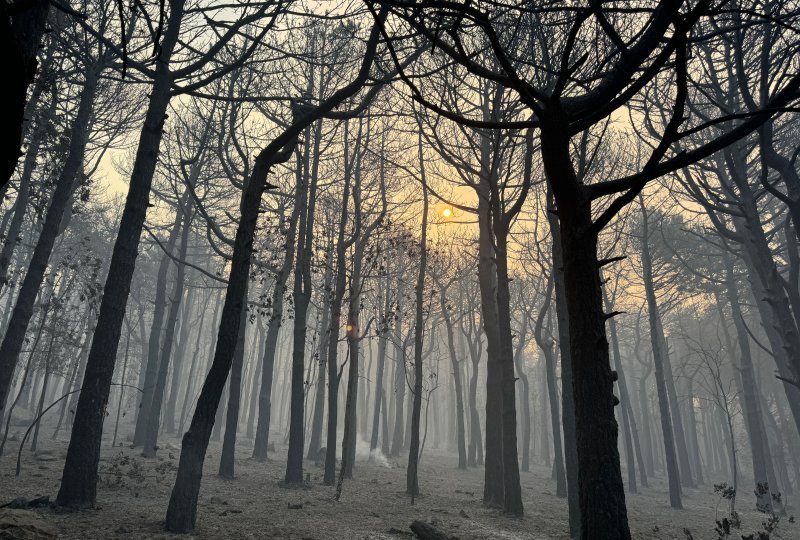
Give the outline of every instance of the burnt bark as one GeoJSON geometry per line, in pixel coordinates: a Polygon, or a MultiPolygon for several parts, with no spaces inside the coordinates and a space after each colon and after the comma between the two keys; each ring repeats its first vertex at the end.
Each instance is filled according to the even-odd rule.
{"type": "Polygon", "coordinates": [[[555,114],[542,124],[541,152],[546,176],[554,194],[559,221],[564,274],[565,295],[569,325],[569,348],[571,361],[578,462],[578,484],[581,515],[581,538],[630,538],[617,442],[618,428],[614,414],[613,376],[610,368],[609,349],[605,333],[605,314],[603,309],[597,250],[597,237],[592,226],[591,202],[576,175],[569,154],[569,139],[563,119],[555,114]]]}
{"type": "Polygon", "coordinates": [[[72,199],[72,195],[81,176],[84,157],[93,110],[99,75],[99,64],[88,67],[78,107],[78,111],[70,131],[70,138],[68,155],[56,183],[42,228],[22,283],[0,347],[0,411],[2,411],[9,392],[12,378],[30,321],[33,315],[35,301],[42,284],[56,240],[61,231],[61,225],[72,199]]]}
{"type": "Polygon", "coordinates": [[[51,3],[46,0],[4,2],[0,8],[0,42],[5,55],[6,65],[5,69],[7,98],[6,106],[3,108],[4,128],[7,132],[0,154],[0,189],[3,189],[10,179],[16,167],[22,143],[28,88],[33,81],[38,67],[37,54],[45,31],[51,3]]]}
{"type": "Polygon", "coordinates": [[[247,295],[247,290],[245,290],[243,306],[235,350],[230,371],[228,402],[226,409],[226,423],[218,473],[220,477],[232,479],[234,477],[236,436],[238,429],[239,412],[241,399],[242,373],[246,341],[247,313],[246,303],[247,295]]]}
{"type": "Polygon", "coordinates": [[[98,320],[88,359],[60,489],[56,501],[59,506],[93,506],[95,501],[98,465],[104,413],[107,404],[119,340],[141,235],[149,201],[149,195],[158,155],[166,112],[170,99],[172,79],[169,69],[170,60],[177,41],[184,0],[174,0],[171,4],[170,14],[159,52],[144,125],[139,140],[128,192],[112,254],[99,312],[98,320]]]}

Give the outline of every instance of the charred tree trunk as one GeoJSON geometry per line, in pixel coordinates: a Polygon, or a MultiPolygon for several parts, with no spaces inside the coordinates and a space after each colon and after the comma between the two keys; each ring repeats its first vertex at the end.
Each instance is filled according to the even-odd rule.
{"type": "Polygon", "coordinates": [[[554,280],[552,277],[548,282],[544,297],[544,301],[541,308],[534,327],[534,337],[543,353],[546,375],[547,393],[548,397],[555,454],[554,470],[556,479],[556,493],[558,497],[567,497],[566,477],[564,467],[561,439],[561,421],[559,409],[558,389],[556,381],[555,370],[554,344],[549,335],[550,322],[548,314],[550,307],[554,284],[554,280]],[[548,331],[545,332],[544,325],[545,317],[548,321],[548,331]]]}
{"type": "Polygon", "coordinates": [[[6,62],[6,88],[8,100],[4,108],[3,121],[4,128],[7,132],[0,153],[0,189],[4,188],[13,174],[21,151],[28,88],[33,81],[38,67],[37,55],[42,38],[46,30],[46,23],[50,9],[50,2],[45,0],[37,0],[30,2],[4,2],[0,11],[0,39],[6,62]]]}
{"type": "Polygon", "coordinates": [[[482,166],[478,199],[479,245],[478,275],[479,279],[484,330],[487,338],[486,422],[485,435],[484,485],[483,503],[490,506],[502,507],[504,502],[502,431],[502,366],[500,362],[500,330],[498,326],[499,315],[497,305],[497,275],[494,263],[495,254],[493,249],[492,232],[489,203],[490,196],[489,179],[490,170],[489,141],[482,141],[482,166]]]}
{"type": "Polygon", "coordinates": [[[556,315],[558,330],[558,339],[561,361],[562,395],[562,424],[564,436],[564,454],[567,485],[568,513],[570,535],[573,539],[581,537],[581,506],[579,494],[579,468],[575,408],[572,362],[570,344],[570,328],[564,274],[564,265],[560,225],[553,206],[552,188],[548,189],[548,222],[553,240],[552,249],[556,315]]]}
{"type": "MultiPolygon", "coordinates": [[[[29,144],[25,154],[22,171],[19,180],[17,197],[12,210],[13,214],[0,251],[0,292],[8,285],[8,275],[15,248],[21,240],[20,235],[29,204],[31,188],[31,181],[36,165],[36,161],[39,154],[42,141],[45,136],[48,121],[43,117],[46,115],[40,115],[32,132],[29,144]]],[[[52,116],[56,113],[57,99],[55,93],[47,112],[47,116],[52,116]]]]}
{"type": "MultiPolygon", "coordinates": [[[[617,333],[616,322],[613,316],[608,323],[608,328],[611,339],[613,361],[617,376],[617,384],[620,391],[621,403],[621,416],[623,424],[624,445],[628,475],[628,490],[632,493],[637,493],[636,472],[635,468],[636,464],[633,449],[632,418],[630,414],[629,403],[629,399],[627,393],[627,387],[624,382],[624,374],[622,370],[622,362],[617,333]]],[[[613,309],[605,288],[603,288],[603,295],[604,301],[607,311],[611,312],[613,309]]]]}
{"type": "MultiPolygon", "coordinates": [[[[391,309],[389,282],[388,278],[384,280],[383,297],[383,311],[379,327],[377,371],[375,380],[376,382],[372,428],[370,442],[370,459],[373,459],[373,452],[377,451],[381,416],[381,412],[385,412],[382,408],[385,402],[384,387],[386,357],[388,344],[388,332],[390,331],[391,309]]],[[[384,446],[386,441],[384,436],[384,446]]],[[[386,427],[384,419],[384,428],[386,427]]]]}
{"type": "Polygon", "coordinates": [[[643,201],[640,196],[640,203],[642,210],[642,239],[641,254],[652,349],[655,369],[655,375],[662,431],[669,488],[670,505],[674,508],[682,508],[680,474],[674,439],[673,423],[668,394],[667,375],[665,367],[666,345],[659,317],[652,276],[652,262],[650,254],[648,220],[643,201]]]}
{"type": "Polygon", "coordinates": [[[120,336],[142,230],[149,201],[150,190],[163,132],[163,126],[172,88],[172,76],[169,70],[170,60],[178,38],[184,0],[171,1],[169,17],[155,66],[154,84],[151,90],[145,121],[140,137],[127,197],[112,255],[99,312],[98,322],[88,359],[60,489],[56,502],[62,506],[94,506],[96,494],[97,472],[105,408],[107,404],[120,336]]]}
{"type": "Polygon", "coordinates": [[[447,336],[447,341],[453,376],[456,410],[455,409],[456,435],[459,459],[458,462],[458,469],[467,470],[467,458],[465,434],[463,394],[461,376],[460,362],[456,348],[454,334],[454,326],[450,312],[452,308],[447,302],[447,293],[448,287],[442,287],[440,283],[440,307],[445,321],[447,336]]]}
{"type": "Polygon", "coordinates": [[[326,438],[326,452],[324,474],[324,484],[332,486],[336,483],[336,453],[337,441],[339,385],[338,360],[338,348],[341,319],[342,303],[346,288],[346,260],[347,250],[352,243],[352,239],[346,241],[345,236],[348,220],[348,210],[350,195],[351,175],[351,162],[348,158],[349,150],[349,135],[348,124],[345,124],[345,132],[344,139],[346,168],[344,176],[340,220],[337,234],[334,288],[331,300],[330,330],[327,337],[328,385],[328,418],[326,438]]]}
{"type": "Polygon", "coordinates": [[[512,339],[508,266],[507,241],[509,231],[508,224],[495,219],[495,242],[497,281],[497,301],[499,320],[500,342],[500,357],[502,372],[502,432],[504,501],[503,512],[520,517],[523,513],[523,509],[519,470],[516,428],[517,428],[515,379],[512,339]]]}
{"type": "Polygon", "coordinates": [[[260,152],[256,159],[252,174],[246,183],[241,202],[240,222],[236,232],[227,288],[218,332],[214,358],[200,394],[191,424],[183,439],[183,444],[176,481],[170,498],[165,525],[166,529],[175,532],[187,532],[194,528],[196,520],[197,501],[205,456],[223,389],[230,371],[237,343],[242,311],[245,304],[252,250],[262,195],[269,186],[267,176],[273,165],[287,161],[294,149],[299,132],[314,120],[313,115],[305,114],[299,122],[296,118],[294,123],[260,152]]]}
{"type": "Polygon", "coordinates": [[[180,231],[182,217],[181,213],[176,213],[175,219],[167,241],[165,245],[166,253],[162,256],[157,274],[153,313],[148,341],[144,379],[142,390],[141,403],[137,413],[133,445],[139,446],[144,444],[148,425],[151,417],[151,410],[159,367],[159,361],[161,346],[161,339],[167,307],[167,285],[169,270],[172,264],[170,257],[174,250],[180,231]]]}
{"type": "MultiPolygon", "coordinates": [[[[297,256],[295,262],[294,282],[293,287],[294,313],[293,350],[292,354],[289,443],[285,479],[285,483],[301,483],[303,479],[303,458],[305,429],[304,425],[305,371],[305,349],[307,329],[307,314],[312,294],[311,267],[318,173],[320,130],[319,126],[315,134],[313,167],[311,171],[311,129],[306,129],[303,166],[297,168],[303,172],[298,172],[298,197],[294,204],[300,205],[297,256]]],[[[309,95],[313,84],[309,83],[309,95]]]]}
{"type": "Polygon", "coordinates": [[[40,289],[56,239],[60,233],[63,219],[72,201],[72,195],[77,186],[82,173],[82,168],[92,119],[99,74],[99,65],[88,67],[75,119],[70,131],[70,138],[68,154],[52,195],[41,231],[19,291],[13,310],[0,347],[0,411],[2,411],[9,392],[12,378],[31,318],[33,314],[35,300],[40,289]]]}
{"type": "Polygon", "coordinates": [[[271,312],[265,341],[261,379],[261,386],[259,392],[259,409],[252,457],[257,461],[266,462],[269,444],[269,435],[271,415],[272,387],[279,334],[282,323],[284,297],[286,290],[286,283],[294,260],[296,224],[299,218],[299,207],[295,206],[291,215],[289,228],[286,234],[286,251],[282,265],[277,275],[273,292],[271,306],[271,312]]]}
{"type": "Polygon", "coordinates": [[[192,312],[194,308],[194,300],[195,288],[190,288],[187,293],[179,325],[179,335],[174,356],[175,360],[173,364],[172,374],[166,407],[164,414],[164,430],[169,434],[175,433],[176,427],[175,420],[180,384],[184,381],[184,386],[188,387],[191,379],[188,373],[186,380],[182,381],[183,366],[186,354],[187,342],[190,333],[192,312]]]}
{"type": "Polygon", "coordinates": [[[555,113],[542,124],[541,150],[546,177],[555,197],[559,219],[569,333],[569,346],[574,394],[581,519],[582,538],[629,539],[630,535],[617,443],[618,429],[614,413],[613,377],[610,367],[609,350],[605,332],[605,321],[597,256],[597,236],[592,227],[591,202],[576,175],[569,154],[569,141],[564,120],[555,113]]]}
{"type": "Polygon", "coordinates": [[[236,436],[238,429],[242,375],[242,371],[246,344],[247,310],[246,306],[247,290],[245,290],[243,306],[237,339],[236,347],[232,361],[229,385],[229,397],[226,412],[226,422],[218,475],[224,478],[232,479],[234,477],[236,436]]]}
{"type": "MultiPolygon", "coordinates": [[[[186,266],[182,263],[178,263],[174,287],[170,301],[169,310],[164,329],[164,336],[158,362],[158,370],[143,442],[144,446],[142,456],[147,457],[155,457],[161,423],[161,415],[169,370],[175,331],[186,282],[186,266]]],[[[184,261],[186,257],[192,216],[190,210],[184,210],[182,227],[181,240],[178,257],[179,261],[184,261]]]]}
{"type": "Polygon", "coordinates": [[[315,395],[315,401],[307,459],[316,460],[321,447],[322,432],[324,416],[328,368],[327,364],[328,356],[327,338],[332,330],[330,323],[330,300],[333,276],[332,265],[333,246],[329,243],[326,253],[326,262],[323,293],[323,299],[321,308],[323,311],[320,325],[321,331],[318,352],[318,377],[315,395]]]}
{"type": "MultiPolygon", "coordinates": [[[[415,287],[415,318],[414,341],[414,374],[413,407],[411,414],[411,435],[406,480],[406,493],[411,496],[413,501],[419,493],[418,468],[420,449],[420,418],[422,402],[423,382],[424,303],[424,294],[427,265],[427,251],[428,197],[427,186],[425,182],[424,169],[422,169],[423,197],[423,209],[420,239],[420,257],[419,270],[415,287]]],[[[420,140],[418,149],[420,165],[422,168],[422,149],[420,140]]]]}

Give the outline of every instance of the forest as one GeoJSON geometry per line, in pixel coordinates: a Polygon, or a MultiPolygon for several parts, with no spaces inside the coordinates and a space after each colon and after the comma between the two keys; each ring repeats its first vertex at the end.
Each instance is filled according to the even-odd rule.
{"type": "Polygon", "coordinates": [[[800,485],[800,1],[781,0],[5,0],[0,5],[7,85],[0,143],[0,538],[50,538],[523,539],[800,539],[795,498],[800,485]]]}

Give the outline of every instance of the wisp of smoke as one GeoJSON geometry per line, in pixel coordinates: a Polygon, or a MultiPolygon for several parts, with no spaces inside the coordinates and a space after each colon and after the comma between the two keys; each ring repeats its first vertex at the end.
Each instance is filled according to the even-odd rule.
{"type": "MultiPolygon", "coordinates": [[[[370,442],[364,439],[359,435],[356,442],[356,461],[369,461],[386,468],[393,468],[386,456],[381,451],[380,447],[376,448],[374,451],[370,452],[370,442]]],[[[340,442],[342,438],[342,434],[338,434],[337,438],[340,442]]]]}

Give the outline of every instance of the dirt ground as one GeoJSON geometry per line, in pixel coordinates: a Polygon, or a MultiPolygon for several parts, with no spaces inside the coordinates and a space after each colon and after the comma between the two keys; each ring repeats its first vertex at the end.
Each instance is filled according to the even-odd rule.
{"type": "MultiPolygon", "coordinates": [[[[358,461],[354,479],[345,481],[342,501],[332,501],[333,488],[322,485],[322,469],[306,461],[306,472],[311,474],[311,486],[305,489],[281,487],[285,464],[285,447],[279,446],[268,463],[258,463],[248,459],[251,448],[248,440],[240,441],[234,481],[217,477],[220,443],[212,443],[208,453],[200,498],[196,538],[371,539],[410,539],[409,524],[418,518],[432,523],[450,535],[464,539],[526,539],[567,538],[567,501],[557,498],[549,469],[539,465],[522,475],[525,516],[518,520],[481,505],[483,468],[459,472],[453,455],[434,449],[426,450],[421,462],[420,481],[422,494],[412,506],[405,492],[405,459],[381,463],[358,461]],[[301,509],[289,509],[289,505],[303,504],[301,509]]],[[[180,441],[174,438],[163,440],[158,458],[146,459],[126,444],[113,448],[105,441],[96,510],[64,513],[48,508],[35,510],[60,531],[61,538],[158,538],[177,537],[163,532],[162,523],[177,465],[180,441]]],[[[718,501],[710,485],[685,492],[684,510],[670,510],[663,479],[651,479],[651,487],[628,497],[628,513],[634,539],[688,538],[682,530],[688,528],[695,539],[717,539],[714,532],[715,506],[718,501]]],[[[39,451],[35,456],[25,447],[20,477],[14,477],[19,442],[9,442],[5,456],[0,457],[0,504],[20,496],[29,499],[46,494],[54,500],[59,484],[67,442],[49,440],[50,431],[43,428],[39,451]]],[[[764,516],[744,508],[754,503],[741,494],[742,534],[757,531],[764,516]]],[[[772,538],[800,538],[800,525],[784,518],[772,538]]]]}

